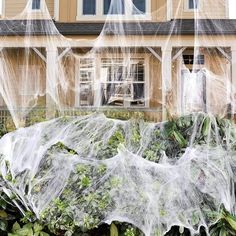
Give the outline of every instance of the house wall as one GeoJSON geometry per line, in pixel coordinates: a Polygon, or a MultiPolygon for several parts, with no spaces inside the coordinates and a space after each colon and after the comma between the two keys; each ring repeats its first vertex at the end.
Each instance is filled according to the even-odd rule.
{"type": "MultiPolygon", "coordinates": [[[[229,103],[229,99],[230,91],[228,91],[231,78],[230,65],[229,61],[215,48],[211,49],[204,49],[200,52],[205,56],[205,65],[195,65],[194,67],[191,65],[184,65],[182,61],[181,56],[172,63],[172,88],[171,101],[169,105],[170,110],[174,113],[181,114],[181,94],[182,96],[181,85],[182,82],[181,77],[181,69],[204,69],[206,76],[206,99],[208,112],[219,115],[224,116],[226,113],[227,106],[229,103]]],[[[187,50],[182,54],[190,54],[194,53],[193,50],[187,50]]]]}
{"type": "Polygon", "coordinates": [[[74,22],[76,21],[77,11],[77,0],[59,0],[59,21],[62,22],[74,22]]]}
{"type": "MultiPolygon", "coordinates": [[[[202,18],[210,18],[214,19],[219,18],[223,19],[224,18],[228,18],[228,0],[209,0],[205,1],[200,1],[201,5],[200,4],[200,9],[198,13],[195,12],[195,16],[202,18]]],[[[77,0],[59,0],[59,21],[64,22],[74,22],[78,20],[76,20],[77,12],[77,0]]],[[[187,0],[172,0],[172,17],[170,18],[177,19],[187,19],[194,18],[194,12],[187,9],[187,0]]],[[[163,21],[167,20],[167,0],[151,0],[151,19],[147,19],[150,21],[163,21]]],[[[5,17],[13,17],[22,12],[27,4],[27,0],[5,0],[5,17]]],[[[46,0],[47,5],[50,15],[54,18],[54,0],[46,0]]],[[[97,20],[96,17],[91,18],[87,21],[97,20]]]]}
{"type": "MultiPolygon", "coordinates": [[[[5,17],[14,17],[21,13],[25,8],[27,5],[27,0],[5,0],[5,17]]],[[[51,16],[53,17],[54,13],[54,0],[45,0],[48,8],[48,10],[51,16]]]]}
{"type": "Polygon", "coordinates": [[[175,19],[191,19],[195,17],[202,18],[221,19],[228,18],[228,0],[212,0],[202,1],[200,0],[200,9],[197,13],[197,11],[188,10],[187,7],[187,0],[172,0],[172,18],[175,19]]]}
{"type": "MultiPolygon", "coordinates": [[[[27,67],[33,66],[37,66],[40,71],[39,86],[39,90],[37,91],[38,95],[38,99],[35,100],[38,106],[45,106],[45,98],[44,94],[46,86],[46,68],[45,64],[32,50],[26,51],[23,49],[4,49],[1,55],[3,62],[3,69],[5,77],[5,81],[12,81],[9,83],[4,83],[2,87],[6,88],[2,90],[6,91],[7,96],[7,100],[11,102],[13,107],[25,107],[29,106],[29,100],[34,101],[34,95],[32,94],[26,96],[22,96],[21,91],[22,85],[26,85],[26,81],[30,81],[35,75],[25,73],[21,73],[20,68],[21,66],[25,66],[24,72],[28,72],[27,67]]],[[[5,104],[0,104],[1,106],[5,104]]],[[[30,104],[32,105],[32,101],[30,104]]]]}

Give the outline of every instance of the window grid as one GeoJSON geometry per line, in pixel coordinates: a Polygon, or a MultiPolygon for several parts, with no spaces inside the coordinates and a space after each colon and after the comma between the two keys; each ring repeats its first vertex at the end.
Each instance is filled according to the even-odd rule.
{"type": "Polygon", "coordinates": [[[105,78],[102,84],[102,90],[103,98],[102,105],[125,106],[145,106],[145,72],[144,59],[131,59],[130,65],[129,63],[128,65],[124,59],[102,59],[102,69],[103,73],[102,74],[105,78]]]}
{"type": "Polygon", "coordinates": [[[98,13],[98,8],[102,8],[102,14],[105,15],[109,14],[110,15],[142,15],[147,14],[147,2],[151,0],[132,0],[133,6],[133,8],[129,10],[128,7],[129,4],[127,4],[126,0],[119,0],[113,1],[113,5],[114,6],[110,7],[112,0],[80,0],[82,4],[81,3],[82,11],[82,15],[86,16],[87,15],[98,15],[100,11],[100,9],[98,13]]]}
{"type": "Polygon", "coordinates": [[[183,55],[183,63],[186,65],[194,65],[192,64],[199,65],[204,65],[205,63],[205,59],[204,55],[197,55],[195,58],[194,55],[183,55]]]}
{"type": "Polygon", "coordinates": [[[94,95],[94,91],[93,87],[95,74],[95,63],[94,59],[86,58],[82,59],[80,59],[79,72],[79,105],[82,106],[91,106],[93,105],[94,95]]]}

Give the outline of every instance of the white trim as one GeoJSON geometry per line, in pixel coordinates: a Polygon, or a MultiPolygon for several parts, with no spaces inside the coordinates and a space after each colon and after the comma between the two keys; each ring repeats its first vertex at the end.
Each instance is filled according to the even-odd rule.
{"type": "Polygon", "coordinates": [[[38,49],[33,47],[32,49],[44,62],[48,62],[46,60],[46,58],[38,49]]]}
{"type": "MultiPolygon", "coordinates": [[[[104,105],[101,104],[102,101],[101,98],[101,84],[104,83],[110,83],[108,82],[102,82],[101,77],[102,59],[108,59],[112,58],[113,54],[111,54],[113,53],[102,56],[96,53],[96,59],[89,57],[80,57],[75,64],[75,87],[76,85],[75,92],[75,107],[112,107],[106,104],[104,105]],[[80,63],[81,59],[89,59],[94,60],[94,76],[93,81],[92,83],[94,96],[93,105],[89,106],[81,106],[80,103],[80,63]]],[[[131,55],[131,59],[139,59],[143,60],[144,64],[144,81],[139,83],[144,84],[144,104],[141,108],[148,108],[149,106],[150,101],[149,92],[150,85],[149,76],[150,71],[149,66],[149,55],[147,54],[140,54],[136,55],[132,56],[131,55]]],[[[117,108],[117,109],[126,107],[130,108],[135,107],[133,108],[138,107],[140,106],[136,106],[128,105],[124,103],[123,106],[113,106],[117,108]]],[[[126,60],[128,57],[128,55],[123,57],[121,55],[120,59],[126,60]]]]}
{"type": "Polygon", "coordinates": [[[144,104],[145,102],[144,106],[145,108],[149,108],[150,106],[150,75],[149,77],[150,73],[150,56],[149,54],[145,54],[144,63],[144,71],[145,69],[144,73],[145,75],[144,82],[145,80],[144,88],[145,92],[144,97],[144,104]]]}
{"type": "Polygon", "coordinates": [[[5,0],[0,0],[1,5],[2,3],[1,9],[2,7],[2,12],[0,12],[0,18],[4,18],[5,16],[5,0]]]}
{"type": "Polygon", "coordinates": [[[59,21],[59,16],[60,2],[59,0],[54,0],[54,17],[55,21],[59,21]]]}
{"type": "Polygon", "coordinates": [[[75,103],[75,107],[94,107],[96,95],[95,94],[96,92],[94,88],[95,88],[95,86],[97,75],[96,76],[97,68],[96,61],[94,58],[90,57],[81,57],[76,61],[75,66],[75,103]],[[84,60],[90,60],[93,62],[94,66],[92,69],[94,71],[92,80],[87,82],[81,82],[80,71],[81,73],[81,59],[84,60]],[[93,96],[93,105],[83,105],[79,104],[81,103],[80,95],[81,97],[81,84],[91,84],[92,88],[93,96]]]}
{"type": "MultiPolygon", "coordinates": [[[[30,0],[31,6],[30,7],[31,11],[36,12],[41,12],[42,10],[42,0],[40,0],[40,3],[39,8],[35,9],[33,9],[33,2],[35,0],[32,0],[31,2],[30,0]]],[[[46,2],[45,3],[46,5],[46,2]]]]}
{"type": "Polygon", "coordinates": [[[147,47],[148,50],[161,62],[162,62],[162,57],[151,47],[147,47]]]}
{"type": "Polygon", "coordinates": [[[83,0],[77,0],[77,12],[76,21],[105,21],[106,19],[113,20],[122,20],[120,19],[129,20],[140,20],[142,21],[151,20],[151,0],[146,0],[146,4],[145,9],[146,7],[146,13],[144,14],[132,14],[132,6],[130,6],[131,2],[126,0],[124,1],[125,3],[125,14],[115,15],[105,15],[103,11],[104,5],[104,1],[102,0],[96,0],[96,14],[94,15],[83,15],[83,0]]]}
{"type": "Polygon", "coordinates": [[[225,18],[229,19],[230,16],[229,11],[229,0],[225,0],[225,18]]]}
{"type": "Polygon", "coordinates": [[[172,0],[167,0],[167,7],[166,5],[167,11],[167,21],[170,21],[172,18],[172,11],[173,11],[172,7],[173,9],[172,0]]]}

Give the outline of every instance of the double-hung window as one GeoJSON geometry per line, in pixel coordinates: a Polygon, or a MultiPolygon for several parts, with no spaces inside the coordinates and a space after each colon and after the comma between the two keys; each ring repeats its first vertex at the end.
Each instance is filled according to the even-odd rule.
{"type": "Polygon", "coordinates": [[[127,107],[132,106],[145,106],[145,63],[144,65],[145,60],[141,58],[132,58],[128,64],[124,59],[118,59],[104,58],[102,60],[101,77],[103,78],[102,85],[102,105],[119,106],[123,106],[127,107]]]}
{"type": "Polygon", "coordinates": [[[32,10],[40,10],[41,6],[41,0],[32,0],[32,10]]]}
{"type": "Polygon", "coordinates": [[[94,101],[94,88],[95,68],[95,63],[94,59],[90,58],[82,58],[84,59],[80,59],[79,72],[79,85],[78,83],[79,89],[79,95],[77,104],[80,106],[92,106],[94,101]]]}

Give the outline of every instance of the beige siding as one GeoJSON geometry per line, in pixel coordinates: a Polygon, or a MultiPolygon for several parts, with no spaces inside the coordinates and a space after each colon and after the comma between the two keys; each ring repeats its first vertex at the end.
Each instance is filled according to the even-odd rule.
{"type": "MultiPolygon", "coordinates": [[[[201,1],[201,9],[198,14],[198,18],[228,18],[228,12],[227,14],[228,8],[228,0],[207,0],[205,1],[201,1]]],[[[59,21],[66,22],[75,22],[77,13],[77,0],[59,0],[60,5],[59,14],[59,21]]],[[[151,0],[151,21],[166,21],[167,11],[166,0],[151,0]]],[[[183,19],[188,19],[194,17],[194,12],[186,9],[186,0],[172,0],[173,4],[172,5],[172,18],[183,19]]],[[[22,12],[25,7],[27,3],[27,0],[5,0],[5,17],[13,17],[22,12]]],[[[53,18],[54,15],[54,0],[46,0],[47,5],[50,13],[53,18]]]]}
{"type": "MultiPolygon", "coordinates": [[[[36,53],[31,50],[30,50],[28,54],[28,51],[24,51],[24,49],[4,49],[3,54],[6,63],[6,67],[4,67],[7,78],[8,79],[12,81],[11,85],[8,88],[8,94],[9,98],[11,101],[13,106],[20,107],[24,107],[28,105],[26,102],[28,98],[33,100],[34,96],[26,96],[20,95],[20,88],[22,81],[26,79],[25,77],[21,77],[26,75],[31,76],[26,74],[22,75],[21,75],[19,70],[21,66],[36,66],[39,68],[40,72],[40,91],[45,91],[46,83],[46,66],[44,62],[40,59],[36,53]]],[[[37,104],[39,106],[45,106],[45,96],[41,96],[43,97],[38,97],[37,104]]],[[[27,71],[26,69],[25,72],[27,71]]]]}
{"type": "Polygon", "coordinates": [[[59,3],[59,9],[60,7],[59,14],[59,21],[64,22],[74,22],[76,21],[77,9],[77,0],[60,0],[59,3]]]}
{"type": "Polygon", "coordinates": [[[155,11],[156,11],[157,18],[155,20],[154,18],[151,20],[156,21],[166,21],[167,17],[167,9],[166,0],[162,0],[156,1],[157,0],[152,0],[152,2],[157,2],[156,5],[157,7],[155,11]]]}
{"type": "Polygon", "coordinates": [[[156,108],[161,107],[162,98],[162,89],[161,68],[161,64],[159,60],[153,56],[151,56],[150,59],[149,69],[150,69],[149,81],[149,85],[150,91],[149,90],[150,102],[150,108],[156,108]]]}
{"type": "Polygon", "coordinates": [[[185,0],[173,0],[172,11],[172,18],[181,19],[185,19],[194,18],[194,15],[198,17],[199,18],[208,18],[215,19],[219,18],[221,19],[226,18],[228,17],[227,8],[228,10],[227,0],[208,0],[200,1],[200,9],[198,13],[196,12],[195,11],[195,15],[193,11],[187,9],[187,1],[185,0]]]}
{"type": "MultiPolygon", "coordinates": [[[[5,3],[5,17],[13,17],[21,13],[25,8],[27,4],[27,0],[6,0],[5,3]]],[[[46,0],[46,2],[49,12],[51,15],[52,17],[54,14],[54,0],[46,0]]]]}
{"type": "Polygon", "coordinates": [[[47,7],[49,12],[52,17],[54,16],[54,0],[46,0],[47,7]]]}
{"type": "Polygon", "coordinates": [[[27,0],[8,0],[6,1],[5,2],[5,16],[8,17],[13,17],[22,12],[26,6],[27,2],[27,0]]]}

